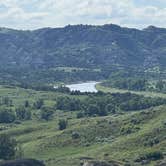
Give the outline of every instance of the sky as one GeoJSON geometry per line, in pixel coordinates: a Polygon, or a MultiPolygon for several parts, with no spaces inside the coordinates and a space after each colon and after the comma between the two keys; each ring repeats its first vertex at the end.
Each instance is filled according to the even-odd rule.
{"type": "Polygon", "coordinates": [[[166,27],[166,0],[0,0],[0,27],[4,27],[18,29],[36,29],[46,27],[62,27],[67,25],[84,24],[100,25],[107,24],[117,24],[126,27],[132,27],[141,29],[146,27],[150,25],[161,27],[166,27]]]}

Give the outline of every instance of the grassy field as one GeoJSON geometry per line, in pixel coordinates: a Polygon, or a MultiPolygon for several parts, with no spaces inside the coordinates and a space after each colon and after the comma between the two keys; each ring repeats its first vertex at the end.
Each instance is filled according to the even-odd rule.
{"type": "Polygon", "coordinates": [[[166,94],[162,93],[153,92],[143,91],[136,91],[126,90],[115,88],[107,87],[100,85],[102,84],[97,84],[96,87],[98,90],[108,93],[126,93],[128,92],[136,94],[145,96],[146,97],[159,97],[166,98],[166,94]]]}
{"type": "MultiPolygon", "coordinates": [[[[5,126],[5,130],[0,131],[0,134],[6,133],[14,137],[22,147],[25,158],[33,158],[43,160],[47,166],[76,166],[80,165],[81,159],[87,158],[91,158],[94,160],[98,160],[110,162],[116,162],[120,165],[130,164],[131,166],[140,165],[140,163],[133,162],[140,156],[156,151],[160,151],[165,154],[166,152],[166,141],[165,137],[166,129],[165,123],[166,111],[166,105],[136,112],[130,112],[102,117],[96,117],[77,119],[76,116],[76,112],[67,112],[55,110],[53,119],[48,121],[41,120],[33,117],[33,119],[28,121],[24,121],[20,124],[0,124],[1,128],[5,126]],[[60,131],[58,128],[58,121],[63,118],[68,119],[68,124],[67,129],[60,131]],[[78,133],[79,137],[76,139],[72,137],[73,133],[78,133]],[[154,138],[158,140],[155,144],[151,145],[151,142],[154,138]]],[[[0,96],[7,96],[13,99],[14,105],[19,105],[26,100],[30,101],[31,105],[37,98],[43,98],[47,106],[54,107],[57,97],[65,94],[63,94],[52,92],[43,92],[10,87],[6,87],[0,86],[0,96]]],[[[157,161],[151,161],[146,165],[154,166],[161,160],[157,161]]],[[[111,92],[119,92],[117,91],[108,90],[111,92]]],[[[102,88],[100,85],[98,88],[102,88]]],[[[34,113],[38,110],[34,110],[34,113]]]]}

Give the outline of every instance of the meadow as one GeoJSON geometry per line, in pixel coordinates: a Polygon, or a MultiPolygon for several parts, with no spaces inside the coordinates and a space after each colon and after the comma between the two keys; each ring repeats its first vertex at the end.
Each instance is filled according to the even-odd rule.
{"type": "MultiPolygon", "coordinates": [[[[58,110],[55,108],[57,97],[64,96],[71,97],[67,94],[55,92],[41,91],[37,91],[29,89],[24,89],[16,87],[12,87],[0,86],[0,96],[10,97],[13,102],[13,109],[28,100],[31,106],[32,106],[35,101],[39,99],[43,99],[46,107],[51,107],[54,113],[51,119],[47,121],[39,118],[39,110],[32,108],[32,116],[31,120],[20,121],[19,123],[14,122],[9,124],[0,123],[0,134],[4,133],[16,139],[22,150],[23,158],[32,158],[44,161],[47,166],[77,166],[84,162],[85,160],[102,161],[123,166],[128,164],[132,166],[141,164],[145,161],[148,166],[154,166],[165,160],[163,157],[166,153],[166,141],[165,137],[166,129],[166,123],[165,119],[166,115],[166,106],[164,105],[138,111],[122,112],[114,114],[109,113],[107,116],[101,116],[77,118],[77,111],[66,111],[58,110]],[[67,119],[68,123],[66,130],[59,130],[58,123],[60,119],[67,119]],[[159,159],[154,157],[155,153],[162,153],[163,156],[159,159]]],[[[98,85],[97,88],[108,92],[108,90],[98,85]]],[[[84,99],[85,95],[79,96],[71,96],[77,98],[84,99]]],[[[160,97],[166,97],[165,95],[157,94],[160,97]]],[[[153,94],[144,94],[147,96],[151,96],[153,94]]],[[[112,92],[120,92],[118,91],[113,91],[109,89],[112,92]]]]}

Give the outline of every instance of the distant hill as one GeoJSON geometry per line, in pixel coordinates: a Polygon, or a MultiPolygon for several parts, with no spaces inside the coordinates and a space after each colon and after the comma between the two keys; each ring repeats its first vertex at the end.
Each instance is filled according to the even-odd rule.
{"type": "Polygon", "coordinates": [[[26,71],[33,70],[54,68],[59,66],[64,67],[94,68],[102,69],[107,66],[122,66],[125,68],[132,67],[139,68],[144,70],[148,69],[157,68],[163,69],[166,65],[166,29],[152,26],[142,30],[121,27],[113,24],[109,24],[101,26],[81,25],[76,25],[72,26],[70,25],[63,28],[47,28],[30,31],[25,31],[2,28],[0,28],[0,64],[1,68],[0,71],[10,68],[11,69],[26,69],[26,71]]]}

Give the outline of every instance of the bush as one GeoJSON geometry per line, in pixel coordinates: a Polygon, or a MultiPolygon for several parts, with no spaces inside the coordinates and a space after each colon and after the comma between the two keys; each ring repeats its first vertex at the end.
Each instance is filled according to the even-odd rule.
{"type": "Polygon", "coordinates": [[[8,97],[2,97],[1,99],[1,103],[0,101],[1,105],[6,105],[8,107],[12,106],[12,100],[8,97]]]}
{"type": "Polygon", "coordinates": [[[16,145],[17,145],[15,140],[11,138],[7,135],[0,135],[0,159],[2,159],[6,160],[11,159],[15,156],[16,150],[16,145]]]}
{"type": "Polygon", "coordinates": [[[47,120],[47,121],[52,118],[52,117],[54,113],[51,108],[47,107],[42,107],[41,112],[41,119],[47,120]]]}
{"type": "Polygon", "coordinates": [[[149,159],[154,160],[158,160],[163,158],[163,153],[158,151],[154,151],[156,152],[153,152],[146,154],[146,158],[149,159]]]}
{"type": "Polygon", "coordinates": [[[30,105],[28,100],[27,99],[24,103],[25,108],[26,107],[29,107],[30,105]]]}
{"type": "Polygon", "coordinates": [[[85,113],[89,116],[93,116],[98,114],[99,112],[99,107],[97,105],[93,104],[92,106],[92,104],[90,105],[89,106],[86,111],[85,113]]]}
{"type": "Polygon", "coordinates": [[[58,124],[59,126],[59,130],[63,130],[67,128],[67,124],[68,124],[67,120],[61,119],[61,121],[60,119],[58,124]]]}
{"type": "Polygon", "coordinates": [[[56,103],[57,101],[56,108],[60,110],[71,111],[77,111],[81,109],[81,103],[79,99],[72,98],[66,97],[58,97],[56,103]]]}
{"type": "Polygon", "coordinates": [[[72,135],[72,139],[76,139],[80,138],[80,134],[77,132],[73,132],[72,135]]]}
{"type": "Polygon", "coordinates": [[[83,112],[78,112],[77,115],[78,120],[79,118],[83,118],[85,116],[83,112]]]}
{"type": "Polygon", "coordinates": [[[163,159],[164,156],[162,152],[158,151],[153,151],[155,152],[150,152],[142,155],[138,157],[135,161],[138,162],[140,162],[144,160],[151,160],[149,161],[154,160],[158,160],[163,159]]]}
{"type": "Polygon", "coordinates": [[[44,103],[43,99],[39,99],[34,103],[34,107],[37,109],[41,109],[41,108],[44,104],[44,103]]]}
{"type": "Polygon", "coordinates": [[[16,112],[17,119],[22,120],[30,120],[31,118],[31,111],[27,109],[23,106],[19,106],[21,107],[16,108],[15,112],[16,112]]]}
{"type": "Polygon", "coordinates": [[[42,162],[34,159],[19,159],[19,160],[5,161],[1,162],[0,165],[1,166],[44,166],[46,165],[42,162]]]}
{"type": "Polygon", "coordinates": [[[144,144],[144,146],[151,146],[151,147],[159,143],[160,142],[158,138],[150,138],[152,139],[148,139],[144,144]]]}
{"type": "Polygon", "coordinates": [[[107,110],[105,111],[115,114],[116,112],[115,106],[112,104],[108,104],[105,109],[107,110]]]}
{"type": "Polygon", "coordinates": [[[0,123],[11,123],[15,121],[16,117],[14,113],[11,109],[2,109],[4,110],[0,110],[0,123]]]}
{"type": "Polygon", "coordinates": [[[133,133],[141,129],[137,126],[131,125],[133,124],[128,124],[123,126],[122,126],[120,131],[122,135],[125,135],[133,133]]]}

